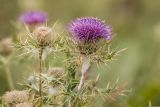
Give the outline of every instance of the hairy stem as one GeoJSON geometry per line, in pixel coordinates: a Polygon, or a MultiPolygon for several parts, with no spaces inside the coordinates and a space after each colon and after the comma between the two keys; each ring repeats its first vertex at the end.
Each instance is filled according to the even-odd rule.
{"type": "Polygon", "coordinates": [[[42,60],[43,48],[40,48],[39,53],[39,89],[40,103],[40,107],[42,107],[42,82],[41,78],[42,68],[42,60]]]}
{"type": "Polygon", "coordinates": [[[13,79],[12,80],[12,75],[9,68],[7,64],[5,64],[5,70],[8,83],[10,91],[11,90],[15,89],[14,88],[13,79]]]}
{"type": "Polygon", "coordinates": [[[78,86],[78,90],[80,90],[82,87],[84,83],[85,76],[88,71],[90,67],[90,62],[88,58],[87,57],[83,57],[83,62],[81,71],[81,75],[80,82],[78,86]]]}

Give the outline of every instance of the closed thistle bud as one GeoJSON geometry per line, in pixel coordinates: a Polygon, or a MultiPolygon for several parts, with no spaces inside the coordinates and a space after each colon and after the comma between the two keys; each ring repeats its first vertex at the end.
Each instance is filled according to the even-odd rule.
{"type": "Polygon", "coordinates": [[[18,103],[20,104],[16,104],[15,107],[33,107],[28,103],[18,103]]]}
{"type": "Polygon", "coordinates": [[[25,102],[29,100],[29,93],[26,91],[19,91],[15,90],[13,91],[8,92],[4,95],[3,96],[2,98],[3,102],[10,104],[8,103],[21,103],[25,102]]]}
{"type": "Polygon", "coordinates": [[[12,48],[13,43],[11,38],[7,38],[3,39],[0,43],[0,53],[6,55],[7,55],[12,52],[13,48],[13,46],[12,48]]]}
{"type": "Polygon", "coordinates": [[[39,26],[41,27],[38,27],[34,30],[33,35],[39,46],[43,46],[41,47],[47,46],[51,43],[52,35],[52,29],[48,27],[44,26],[39,26]]]}

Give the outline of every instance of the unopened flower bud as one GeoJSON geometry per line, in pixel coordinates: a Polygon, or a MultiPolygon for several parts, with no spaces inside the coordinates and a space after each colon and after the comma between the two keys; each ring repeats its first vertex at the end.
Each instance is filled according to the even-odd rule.
{"type": "Polygon", "coordinates": [[[10,38],[7,38],[3,39],[0,43],[0,53],[6,55],[8,55],[10,52],[11,54],[11,52],[13,49],[12,45],[13,45],[12,39],[10,38]]]}
{"type": "Polygon", "coordinates": [[[35,39],[39,45],[40,46],[47,46],[51,43],[52,35],[52,29],[48,27],[43,26],[39,26],[41,27],[38,27],[34,30],[33,35],[35,39]]]}
{"type": "Polygon", "coordinates": [[[3,96],[2,98],[3,102],[10,103],[21,103],[25,102],[29,100],[29,93],[26,91],[21,91],[13,90],[15,91],[8,92],[4,95],[3,96]]]}

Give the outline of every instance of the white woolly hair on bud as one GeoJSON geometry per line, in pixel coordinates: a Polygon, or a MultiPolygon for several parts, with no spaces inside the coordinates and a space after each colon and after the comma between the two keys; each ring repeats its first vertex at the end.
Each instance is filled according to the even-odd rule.
{"type": "Polygon", "coordinates": [[[36,28],[35,29],[33,32],[33,36],[40,46],[48,46],[50,43],[52,39],[52,29],[49,27],[44,26],[40,26],[36,28]]]}
{"type": "Polygon", "coordinates": [[[48,90],[48,94],[52,96],[58,95],[58,93],[59,93],[57,88],[55,87],[49,87],[48,90]]]}

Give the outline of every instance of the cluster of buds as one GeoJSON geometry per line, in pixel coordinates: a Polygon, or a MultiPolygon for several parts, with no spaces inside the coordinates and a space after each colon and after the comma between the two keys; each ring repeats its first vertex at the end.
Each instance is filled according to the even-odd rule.
{"type": "MultiPolygon", "coordinates": [[[[39,54],[39,72],[35,76],[31,76],[28,80],[30,84],[27,84],[36,95],[39,99],[39,106],[42,107],[42,102],[54,105],[58,105],[63,106],[62,102],[68,102],[72,107],[76,107],[79,102],[86,103],[89,96],[93,98],[95,94],[102,95],[103,92],[99,90],[96,86],[99,79],[99,74],[96,79],[97,80],[91,81],[87,81],[87,74],[90,69],[93,62],[100,61],[105,63],[112,59],[116,54],[116,50],[113,54],[109,48],[108,50],[110,41],[113,39],[113,32],[111,27],[103,21],[97,18],[91,17],[83,17],[77,19],[73,21],[69,24],[68,30],[72,36],[70,36],[64,40],[65,36],[62,40],[55,40],[58,38],[53,38],[53,33],[50,27],[40,25],[35,27],[29,34],[27,46],[22,46],[29,48],[28,51],[32,48],[38,50],[39,54]],[[47,72],[44,72],[45,70],[43,62],[43,54],[47,47],[57,50],[54,46],[58,46],[63,48],[63,52],[67,53],[66,58],[68,62],[67,66],[65,69],[58,67],[52,67],[47,70],[47,72]],[[80,77],[78,71],[80,71],[81,75],[80,77]]],[[[25,14],[21,18],[21,20],[28,25],[40,23],[44,23],[46,20],[46,15],[34,12],[25,14]]],[[[15,94],[6,94],[3,98],[5,102],[10,103],[17,102],[15,107],[30,107],[30,104],[27,103],[28,97],[26,98],[27,95],[23,96],[23,100],[19,95],[16,95],[16,99],[22,99],[17,101],[7,96],[15,96],[15,94]]],[[[110,92],[105,91],[107,95],[110,92]]],[[[9,92],[12,93],[14,92],[9,92]]]]}

